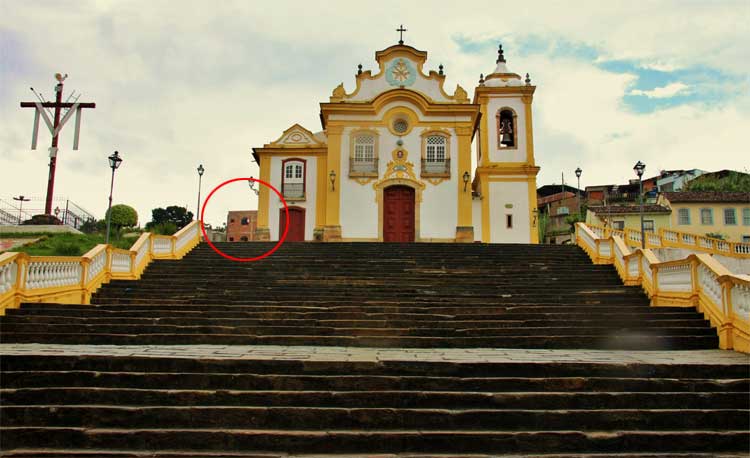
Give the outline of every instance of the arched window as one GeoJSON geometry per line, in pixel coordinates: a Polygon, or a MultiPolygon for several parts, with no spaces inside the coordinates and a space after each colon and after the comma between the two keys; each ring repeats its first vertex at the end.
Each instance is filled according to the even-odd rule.
{"type": "Polygon", "coordinates": [[[285,199],[301,200],[305,198],[305,179],[306,173],[305,168],[306,162],[302,159],[287,159],[282,162],[282,193],[285,199]]]}
{"type": "Polygon", "coordinates": [[[366,131],[368,132],[354,133],[352,141],[350,159],[350,176],[377,176],[377,161],[378,157],[377,150],[377,136],[375,132],[366,131]]]}
{"type": "Polygon", "coordinates": [[[450,172],[449,136],[441,132],[439,133],[427,132],[423,134],[422,161],[422,175],[444,177],[449,176],[450,172]]]}
{"type": "Polygon", "coordinates": [[[500,149],[517,148],[517,129],[516,116],[513,110],[509,108],[502,108],[497,115],[497,128],[498,148],[500,149]]]}

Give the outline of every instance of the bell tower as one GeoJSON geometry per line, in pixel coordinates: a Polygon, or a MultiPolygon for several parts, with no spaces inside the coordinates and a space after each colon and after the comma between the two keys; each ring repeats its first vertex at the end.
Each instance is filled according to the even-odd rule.
{"type": "Polygon", "coordinates": [[[534,159],[532,116],[532,102],[535,89],[527,72],[525,79],[509,70],[502,45],[499,45],[495,68],[488,76],[481,75],[474,94],[474,103],[479,105],[482,116],[477,147],[477,168],[475,190],[481,197],[482,219],[482,241],[488,243],[518,242],[538,243],[536,200],[536,176],[539,170],[534,159]]]}

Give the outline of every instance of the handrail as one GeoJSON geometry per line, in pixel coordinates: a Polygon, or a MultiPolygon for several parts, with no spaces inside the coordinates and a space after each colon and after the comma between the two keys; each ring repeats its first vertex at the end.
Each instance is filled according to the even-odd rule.
{"type": "Polygon", "coordinates": [[[689,255],[684,259],[660,262],[651,249],[628,247],[625,240],[619,236],[587,227],[584,223],[576,223],[576,242],[596,264],[614,264],[617,272],[625,285],[640,285],[650,298],[652,306],[694,306],[705,316],[717,330],[720,348],[750,353],[750,276],[733,274],[709,254],[703,253],[689,255]],[[606,239],[597,234],[608,234],[606,239]]]}
{"type": "Polygon", "coordinates": [[[198,221],[193,221],[172,236],[164,236],[144,232],[128,250],[116,248],[111,245],[99,244],[80,257],[68,256],[30,256],[24,253],[10,252],[0,254],[0,315],[4,314],[5,309],[18,307],[23,302],[51,302],[89,304],[92,294],[103,284],[113,279],[138,280],[148,264],[154,259],[180,259],[200,242],[201,234],[198,221]]]}
{"type": "MultiPolygon", "coordinates": [[[[646,248],[680,248],[739,258],[750,258],[750,243],[736,242],[731,242],[690,233],[677,231],[672,229],[660,228],[658,233],[647,232],[646,239],[646,248]]],[[[621,235],[628,246],[641,247],[641,234],[639,230],[630,229],[618,230],[596,225],[586,224],[588,228],[600,238],[605,239],[612,235],[621,235]]]]}

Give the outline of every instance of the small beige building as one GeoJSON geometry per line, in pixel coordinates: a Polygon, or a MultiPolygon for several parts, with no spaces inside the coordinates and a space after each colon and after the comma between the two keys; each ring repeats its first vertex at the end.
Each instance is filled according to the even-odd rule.
{"type": "MultiPolygon", "coordinates": [[[[613,228],[617,230],[631,229],[640,231],[640,207],[637,205],[611,205],[607,206],[592,206],[588,208],[585,223],[613,228]]],[[[657,232],[662,228],[670,228],[670,213],[672,212],[669,207],[661,205],[644,205],[644,228],[646,232],[657,232]]]]}
{"type": "Polygon", "coordinates": [[[728,241],[750,243],[750,193],[744,192],[720,192],[697,191],[693,192],[663,192],[659,197],[658,204],[671,207],[671,226],[674,230],[702,235],[710,234],[714,236],[719,235],[728,241]]]}

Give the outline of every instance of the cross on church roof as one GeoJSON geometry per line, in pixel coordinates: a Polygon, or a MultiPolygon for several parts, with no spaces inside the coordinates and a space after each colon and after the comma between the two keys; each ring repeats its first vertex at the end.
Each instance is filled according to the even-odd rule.
{"type": "Polygon", "coordinates": [[[403,32],[407,31],[408,30],[404,28],[402,24],[401,23],[400,28],[396,29],[400,34],[399,45],[403,45],[404,44],[403,37],[403,32]]]}

